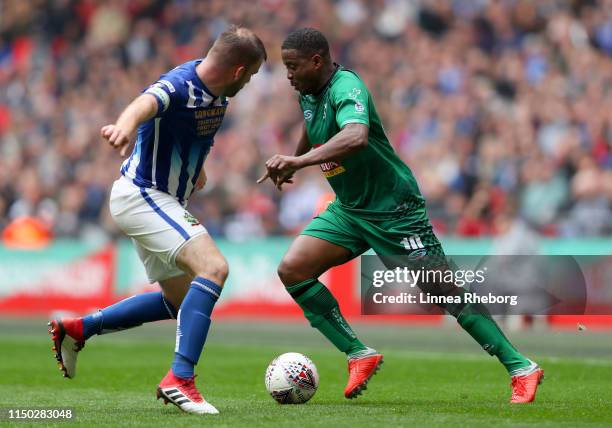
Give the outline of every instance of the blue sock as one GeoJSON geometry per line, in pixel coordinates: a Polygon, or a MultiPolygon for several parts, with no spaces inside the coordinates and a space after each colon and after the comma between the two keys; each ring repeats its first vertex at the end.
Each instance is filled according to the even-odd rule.
{"type": "Polygon", "coordinates": [[[201,354],[211,322],[210,315],[221,292],[222,288],[210,280],[197,276],[192,282],[190,288],[181,305],[177,320],[177,334],[174,360],[172,366],[173,374],[180,378],[190,378],[194,376],[194,367],[197,363],[201,354]]]}
{"type": "Polygon", "coordinates": [[[170,302],[166,300],[161,292],[150,292],[130,297],[82,318],[83,324],[83,335],[86,340],[95,334],[102,334],[126,329],[138,326],[147,322],[176,318],[177,312],[170,302]]]}

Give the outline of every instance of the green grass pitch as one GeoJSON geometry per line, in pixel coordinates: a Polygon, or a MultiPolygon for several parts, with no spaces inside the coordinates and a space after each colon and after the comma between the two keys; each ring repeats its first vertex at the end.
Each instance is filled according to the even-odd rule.
{"type": "Polygon", "coordinates": [[[514,343],[543,366],[547,375],[534,404],[513,407],[507,403],[510,394],[509,379],[497,361],[483,352],[461,330],[452,327],[438,328],[357,325],[356,329],[367,344],[376,347],[385,354],[385,364],[362,397],[349,401],[343,397],[346,374],[346,359],[305,324],[215,323],[197,370],[198,383],[206,398],[221,411],[219,416],[187,415],[155,398],[156,384],[169,368],[174,344],[174,326],[169,322],[153,324],[129,331],[93,338],[80,355],[77,379],[71,380],[62,378],[53,358],[44,320],[30,321],[0,320],[2,357],[0,383],[0,407],[71,407],[77,417],[71,422],[18,422],[14,426],[97,426],[173,426],[178,427],[203,426],[384,427],[393,426],[536,427],[612,426],[612,340],[609,334],[590,332],[558,332],[524,333],[512,335],[514,343]],[[268,396],[263,380],[265,370],[272,357],[287,351],[301,352],[312,358],[318,368],[321,380],[319,390],[311,401],[304,405],[279,405],[268,396]]]}

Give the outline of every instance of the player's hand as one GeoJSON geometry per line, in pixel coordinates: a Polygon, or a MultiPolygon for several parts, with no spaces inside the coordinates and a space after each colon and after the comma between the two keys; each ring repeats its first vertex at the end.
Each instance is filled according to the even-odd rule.
{"type": "Polygon", "coordinates": [[[195,191],[198,191],[204,188],[206,184],[207,180],[207,176],[205,171],[204,168],[202,168],[199,175],[198,176],[195,186],[195,191]]]}
{"type": "Polygon", "coordinates": [[[281,191],[283,183],[293,183],[292,179],[295,172],[301,167],[298,157],[292,156],[275,155],[267,161],[266,164],[267,171],[256,183],[260,183],[268,179],[272,180],[276,187],[281,191]]]}
{"type": "Polygon", "coordinates": [[[101,136],[108,141],[108,142],[112,147],[120,150],[120,156],[126,156],[130,141],[129,134],[114,124],[110,124],[105,126],[101,128],[101,136]]]}
{"type": "Polygon", "coordinates": [[[282,191],[282,186],[284,183],[293,184],[293,177],[294,173],[293,171],[290,175],[286,176],[279,177],[279,178],[277,181],[276,186],[279,191],[282,191]]]}
{"type": "Polygon", "coordinates": [[[282,190],[282,184],[287,183],[292,184],[293,182],[293,177],[294,173],[291,173],[291,175],[284,177],[279,181],[279,180],[278,176],[275,180],[272,175],[271,177],[269,170],[264,175],[257,180],[258,185],[259,184],[263,182],[267,179],[270,178],[270,180],[274,182],[276,186],[279,190],[282,190]]]}
{"type": "Polygon", "coordinates": [[[285,183],[292,184],[293,182],[293,172],[290,176],[284,177],[278,177],[277,176],[276,181],[270,176],[269,172],[266,172],[262,177],[257,180],[258,184],[263,182],[264,181],[269,178],[275,183],[275,185],[279,191],[282,191],[282,185],[285,183]]]}

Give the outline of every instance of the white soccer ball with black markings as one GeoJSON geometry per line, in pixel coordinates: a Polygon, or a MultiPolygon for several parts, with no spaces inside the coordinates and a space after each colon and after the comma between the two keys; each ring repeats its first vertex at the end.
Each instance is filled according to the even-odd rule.
{"type": "Polygon", "coordinates": [[[269,365],[266,371],[265,380],[266,387],[271,396],[280,404],[301,404],[307,402],[315,393],[318,387],[319,381],[319,376],[315,364],[307,357],[300,353],[290,352],[281,355],[274,359],[269,365]]]}

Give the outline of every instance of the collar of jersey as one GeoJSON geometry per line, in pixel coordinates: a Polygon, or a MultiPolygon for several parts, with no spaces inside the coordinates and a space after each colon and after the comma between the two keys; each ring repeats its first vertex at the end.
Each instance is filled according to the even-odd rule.
{"type": "Polygon", "coordinates": [[[319,100],[326,92],[334,78],[337,74],[342,68],[342,66],[334,62],[333,64],[335,67],[334,71],[325,84],[317,94],[309,94],[308,96],[313,100],[319,100]]]}

